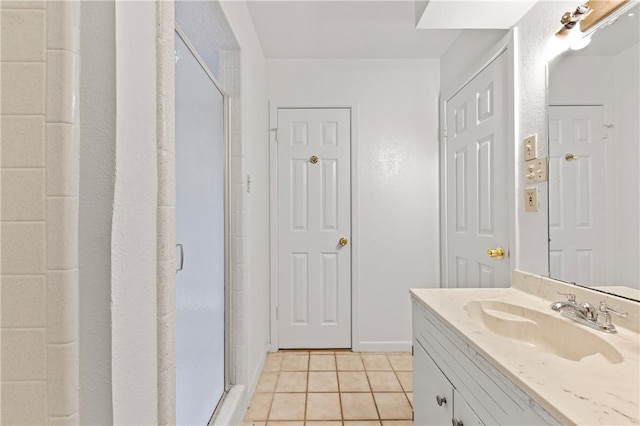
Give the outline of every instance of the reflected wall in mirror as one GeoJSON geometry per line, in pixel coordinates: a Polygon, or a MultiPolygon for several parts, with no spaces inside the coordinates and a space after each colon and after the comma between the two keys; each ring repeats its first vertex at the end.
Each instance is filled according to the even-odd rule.
{"type": "Polygon", "coordinates": [[[549,66],[549,255],[550,277],[634,299],[640,300],[640,31],[640,5],[635,3],[616,14],[618,19],[609,19],[591,34],[591,43],[581,50],[570,50],[555,59],[549,66]]]}

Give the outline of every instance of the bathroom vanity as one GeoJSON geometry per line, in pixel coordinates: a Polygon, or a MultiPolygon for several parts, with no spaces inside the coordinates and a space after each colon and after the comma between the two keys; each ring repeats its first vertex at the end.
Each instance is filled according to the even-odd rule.
{"type": "MultiPolygon", "coordinates": [[[[452,425],[500,424],[504,425],[581,424],[640,424],[640,367],[638,355],[640,344],[637,331],[619,327],[616,334],[603,333],[573,322],[550,309],[551,297],[533,294],[514,287],[505,289],[412,289],[414,365],[414,421],[416,425],[452,425]]],[[[630,312],[629,320],[637,322],[638,312],[630,312]]]]}

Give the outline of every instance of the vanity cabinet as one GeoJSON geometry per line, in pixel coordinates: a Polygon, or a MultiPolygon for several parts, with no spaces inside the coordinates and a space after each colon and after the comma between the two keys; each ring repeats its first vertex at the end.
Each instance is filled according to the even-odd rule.
{"type": "Polygon", "coordinates": [[[477,352],[420,302],[414,299],[412,309],[414,356],[414,425],[431,425],[529,425],[559,424],[555,419],[477,352]]]}
{"type": "Polygon", "coordinates": [[[471,426],[483,424],[466,402],[436,365],[419,343],[414,340],[414,401],[420,401],[415,409],[414,421],[415,425],[426,426],[437,426],[451,424],[455,426],[471,426]]]}

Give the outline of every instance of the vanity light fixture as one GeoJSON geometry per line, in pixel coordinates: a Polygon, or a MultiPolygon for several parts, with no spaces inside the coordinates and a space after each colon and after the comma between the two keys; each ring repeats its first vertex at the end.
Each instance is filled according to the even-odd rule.
{"type": "Polygon", "coordinates": [[[580,50],[588,46],[591,42],[591,36],[585,36],[574,43],[568,48],[571,50],[580,50]]]}
{"type": "Polygon", "coordinates": [[[568,37],[572,29],[581,21],[594,10],[587,5],[578,6],[574,12],[566,12],[562,17],[560,22],[563,25],[560,30],[556,33],[556,37],[560,39],[564,39],[568,37]]]}

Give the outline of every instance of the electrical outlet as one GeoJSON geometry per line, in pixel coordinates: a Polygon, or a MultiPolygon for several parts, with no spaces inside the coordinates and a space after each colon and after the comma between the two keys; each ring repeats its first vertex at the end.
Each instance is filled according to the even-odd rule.
{"type": "Polygon", "coordinates": [[[525,188],[525,212],[537,212],[538,210],[537,188],[525,188]]]}
{"type": "Polygon", "coordinates": [[[523,140],[524,148],[524,162],[538,158],[537,157],[537,134],[528,137],[523,140]]]}
{"type": "Polygon", "coordinates": [[[525,178],[527,183],[540,182],[544,182],[547,180],[548,172],[547,157],[542,158],[530,160],[525,162],[525,178]]]}

